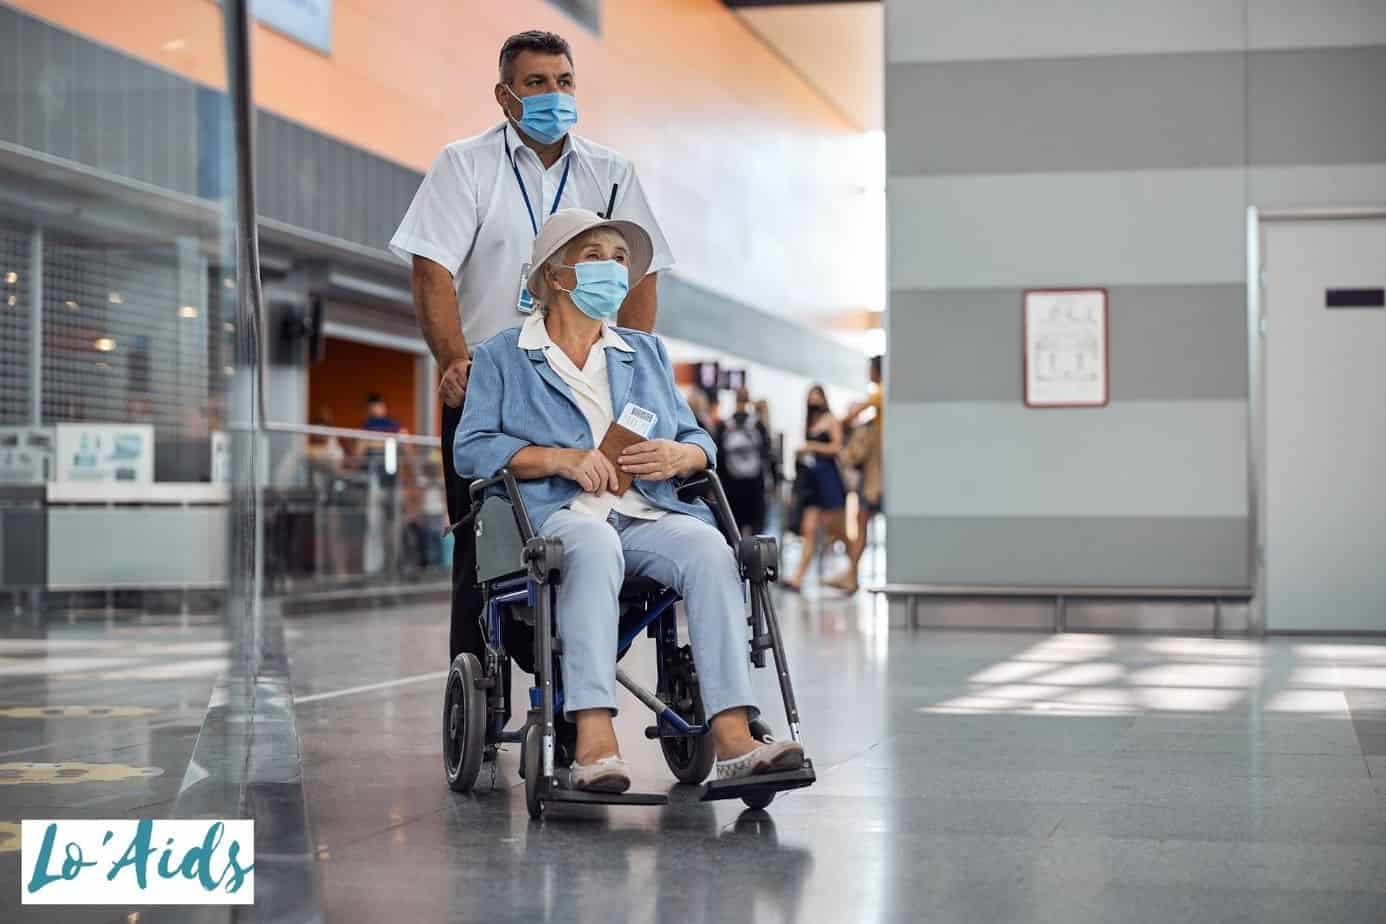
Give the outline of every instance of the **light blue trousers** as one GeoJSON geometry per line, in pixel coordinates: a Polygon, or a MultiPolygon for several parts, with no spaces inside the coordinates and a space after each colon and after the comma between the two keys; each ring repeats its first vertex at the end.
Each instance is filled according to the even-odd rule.
{"type": "Polygon", "coordinates": [[[608,522],[563,508],[549,517],[540,532],[563,541],[564,548],[563,576],[557,592],[557,630],[564,647],[562,662],[566,715],[592,707],[616,710],[615,675],[618,639],[618,592],[626,575],[648,577],[678,592],[684,600],[691,644],[707,719],[733,707],[754,707],[751,687],[746,613],[738,567],[726,540],[715,528],[691,516],[673,512],[658,520],[639,520],[614,513],[608,522]]]}

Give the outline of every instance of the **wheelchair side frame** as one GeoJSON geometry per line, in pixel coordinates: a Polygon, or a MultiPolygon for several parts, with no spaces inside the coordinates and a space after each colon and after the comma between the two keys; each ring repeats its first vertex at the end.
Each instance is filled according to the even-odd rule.
{"type": "MultiPolygon", "coordinates": [[[[656,805],[668,801],[666,796],[646,794],[602,794],[581,792],[561,786],[555,772],[555,712],[563,707],[552,677],[555,652],[561,652],[561,642],[553,636],[557,588],[562,580],[562,542],[536,535],[513,474],[504,469],[494,478],[476,481],[471,485],[472,519],[478,518],[488,493],[500,488],[508,502],[523,545],[522,563],[515,573],[484,582],[487,696],[486,744],[527,742],[531,728],[538,727],[541,752],[536,767],[542,778],[525,785],[539,787],[529,809],[537,817],[544,801],[603,802],[656,805]],[[524,724],[512,731],[505,730],[505,706],[495,707],[497,699],[504,703],[510,691],[496,689],[506,658],[502,631],[507,607],[527,607],[534,613],[534,684],[530,689],[530,707],[524,724]]],[[[778,554],[772,537],[741,538],[717,474],[707,470],[679,488],[680,496],[701,499],[711,509],[719,528],[735,552],[742,581],[748,587],[751,606],[749,656],[754,667],[766,667],[766,651],[773,653],[791,739],[802,743],[799,716],[769,585],[778,577],[778,554]]],[[[675,605],[681,597],[666,588],[639,619],[619,636],[618,651],[624,652],[643,631],[656,638],[658,689],[667,689],[665,673],[669,660],[679,646],[675,605]]],[[[767,805],[775,791],[811,785],[815,778],[811,762],[806,759],[801,770],[744,780],[706,783],[703,799],[743,797],[748,804],[767,805]]],[[[649,738],[695,737],[710,734],[708,723],[690,724],[669,704],[634,681],[618,666],[616,679],[656,715],[656,725],[646,731],[649,738]]]]}

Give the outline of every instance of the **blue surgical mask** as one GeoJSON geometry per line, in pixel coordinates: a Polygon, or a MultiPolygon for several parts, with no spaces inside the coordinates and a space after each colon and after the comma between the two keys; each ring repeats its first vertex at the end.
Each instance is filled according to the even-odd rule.
{"type": "Polygon", "coordinates": [[[629,273],[626,266],[613,260],[583,262],[567,268],[574,269],[577,281],[573,290],[559,289],[569,293],[574,303],[583,313],[596,320],[605,320],[615,316],[629,291],[629,273]]]}
{"type": "Polygon", "coordinates": [[[529,137],[542,144],[552,144],[563,138],[578,121],[576,100],[572,95],[560,92],[549,92],[521,98],[506,86],[507,91],[522,103],[523,109],[522,116],[516,123],[529,137]]]}

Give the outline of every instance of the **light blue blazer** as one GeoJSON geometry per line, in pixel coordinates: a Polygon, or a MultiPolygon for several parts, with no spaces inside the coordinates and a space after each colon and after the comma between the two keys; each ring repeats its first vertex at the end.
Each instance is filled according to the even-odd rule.
{"type": "MultiPolygon", "coordinates": [[[[542,350],[519,348],[520,328],[508,329],[487,340],[473,352],[463,415],[457,430],[453,447],[456,470],[464,477],[493,478],[519,450],[531,445],[580,449],[595,448],[589,426],[567,384],[549,364],[542,350]]],[[[657,419],[650,436],[696,445],[704,451],[711,465],[716,463],[716,450],[711,436],[698,425],[685,399],[675,386],[672,367],[662,342],[654,336],[627,328],[615,329],[634,352],[608,347],[605,351],[615,419],[629,402],[655,413],[657,419]]],[[[582,492],[577,482],[558,476],[520,482],[521,495],[532,523],[539,532],[549,516],[571,503],[582,492]]],[[[637,479],[633,486],[653,507],[688,514],[715,525],[710,511],[703,503],[689,504],[677,499],[674,480],[653,482],[637,479]]]]}

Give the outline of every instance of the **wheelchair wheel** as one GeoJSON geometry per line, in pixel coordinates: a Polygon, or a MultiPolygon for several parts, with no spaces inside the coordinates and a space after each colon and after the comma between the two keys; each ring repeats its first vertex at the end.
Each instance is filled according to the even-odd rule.
{"type": "Polygon", "coordinates": [[[482,763],[485,745],[486,695],[475,685],[482,672],[478,660],[470,652],[463,652],[455,658],[448,676],[443,713],[443,749],[448,786],[455,792],[468,792],[473,787],[482,763]]]}
{"type": "MultiPolygon", "coordinates": [[[[700,785],[711,772],[715,758],[711,732],[700,736],[668,737],[660,739],[661,749],[670,770],[681,783],[700,785]]],[[[683,719],[691,724],[703,724],[706,720],[700,691],[685,663],[672,672],[668,694],[670,702],[683,719]]]]}
{"type": "Polygon", "coordinates": [[[531,723],[526,729],[523,740],[521,760],[524,773],[526,806],[531,818],[538,819],[543,815],[543,804],[539,797],[539,789],[542,770],[542,730],[539,725],[531,723]]]}
{"type": "Polygon", "coordinates": [[[758,810],[763,809],[769,805],[773,800],[775,795],[774,791],[763,791],[741,797],[743,802],[750,810],[758,810]]]}

